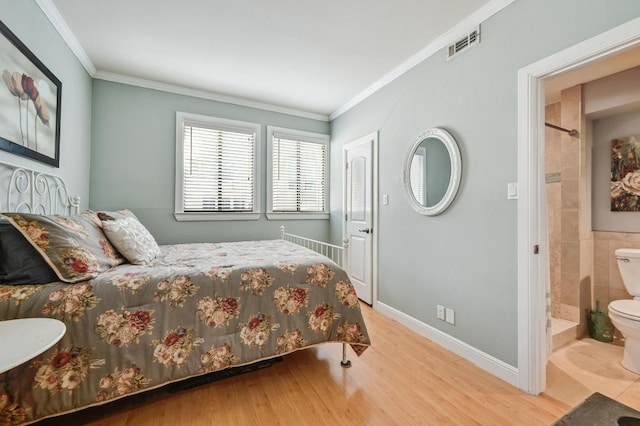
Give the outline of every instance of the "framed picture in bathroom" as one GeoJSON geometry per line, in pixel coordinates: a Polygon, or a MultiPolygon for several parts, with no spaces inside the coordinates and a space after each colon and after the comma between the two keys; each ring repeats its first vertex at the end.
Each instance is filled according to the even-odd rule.
{"type": "Polygon", "coordinates": [[[618,138],[611,140],[611,180],[610,184],[611,192],[611,211],[640,212],[640,135],[631,135],[624,137],[618,138]]]}

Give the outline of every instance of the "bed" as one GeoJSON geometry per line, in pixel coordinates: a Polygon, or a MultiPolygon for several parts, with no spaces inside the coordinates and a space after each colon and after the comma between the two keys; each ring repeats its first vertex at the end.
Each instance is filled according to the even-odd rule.
{"type": "Polygon", "coordinates": [[[370,344],[355,290],[339,263],[345,257],[342,248],[292,235],[282,229],[279,240],[185,244],[158,246],[141,222],[128,209],[105,212],[79,211],[79,199],[71,197],[61,178],[5,163],[0,163],[0,188],[9,188],[0,206],[0,320],[34,317],[54,318],[63,321],[68,331],[54,347],[26,363],[0,375],[0,424],[22,424],[100,404],[179,381],[266,360],[323,343],[334,342],[343,343],[342,366],[350,366],[346,358],[347,344],[359,356],[370,344]]]}

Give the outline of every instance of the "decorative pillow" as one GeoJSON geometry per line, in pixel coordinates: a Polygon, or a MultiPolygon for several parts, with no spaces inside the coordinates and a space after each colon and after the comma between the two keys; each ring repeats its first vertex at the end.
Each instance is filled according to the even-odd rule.
{"type": "Polygon", "coordinates": [[[8,221],[4,219],[0,219],[0,285],[43,284],[58,281],[57,275],[25,237],[8,221]]]}
{"type": "Polygon", "coordinates": [[[99,226],[99,221],[95,213],[89,211],[80,215],[70,216],[50,216],[22,213],[3,214],[10,222],[31,244],[40,254],[62,281],[73,283],[90,279],[114,266],[123,263],[123,260],[105,236],[99,226]]]}
{"type": "Polygon", "coordinates": [[[98,212],[98,216],[101,220],[104,233],[111,242],[116,248],[130,263],[139,265],[148,264],[160,254],[160,248],[151,233],[142,225],[133,212],[126,210],[122,210],[114,212],[98,212]]]}

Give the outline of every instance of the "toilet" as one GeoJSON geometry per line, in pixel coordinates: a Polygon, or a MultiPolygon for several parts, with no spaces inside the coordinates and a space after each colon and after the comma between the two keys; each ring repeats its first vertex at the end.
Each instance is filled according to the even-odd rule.
{"type": "Polygon", "coordinates": [[[617,300],[611,302],[608,306],[608,314],[613,324],[625,337],[625,342],[623,358],[621,363],[623,367],[637,374],[640,374],[640,249],[621,248],[615,251],[618,266],[625,288],[635,298],[631,299],[617,300]]]}

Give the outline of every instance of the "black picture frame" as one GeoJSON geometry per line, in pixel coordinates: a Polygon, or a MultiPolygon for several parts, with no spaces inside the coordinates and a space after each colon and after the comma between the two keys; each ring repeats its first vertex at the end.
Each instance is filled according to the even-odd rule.
{"type": "Polygon", "coordinates": [[[0,21],[0,71],[2,78],[0,85],[0,149],[57,167],[59,167],[61,101],[62,83],[54,75],[16,36],[4,23],[0,21]]]}

